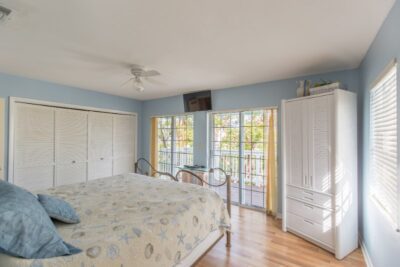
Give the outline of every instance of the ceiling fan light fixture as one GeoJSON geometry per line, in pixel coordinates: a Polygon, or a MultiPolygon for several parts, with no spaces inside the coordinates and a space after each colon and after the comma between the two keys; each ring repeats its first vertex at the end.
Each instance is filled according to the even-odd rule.
{"type": "Polygon", "coordinates": [[[143,92],[144,90],[145,89],[141,80],[140,77],[135,77],[134,82],[133,84],[137,91],[139,92],[143,92]]]}

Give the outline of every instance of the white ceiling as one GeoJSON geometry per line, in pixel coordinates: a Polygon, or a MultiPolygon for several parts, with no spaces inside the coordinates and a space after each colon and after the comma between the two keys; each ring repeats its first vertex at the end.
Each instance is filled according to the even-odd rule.
{"type": "Polygon", "coordinates": [[[149,99],[206,89],[217,89],[312,74],[358,67],[395,0],[193,0],[37,0],[0,0],[0,4],[14,10],[10,20],[0,25],[0,72],[19,75],[137,99],[149,99]],[[120,87],[129,77],[129,64],[139,64],[158,70],[162,75],[156,78],[157,83],[146,84],[146,91],[141,93],[130,87],[120,87]]]}

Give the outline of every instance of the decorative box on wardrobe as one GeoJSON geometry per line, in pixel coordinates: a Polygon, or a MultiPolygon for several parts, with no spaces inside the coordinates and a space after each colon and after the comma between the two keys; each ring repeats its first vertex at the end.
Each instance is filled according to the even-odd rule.
{"type": "Polygon", "coordinates": [[[335,254],[336,258],[342,259],[358,247],[357,180],[357,111],[356,94],[343,90],[337,90],[328,93],[282,101],[282,127],[283,139],[282,143],[283,165],[283,230],[291,232],[335,254]]]}

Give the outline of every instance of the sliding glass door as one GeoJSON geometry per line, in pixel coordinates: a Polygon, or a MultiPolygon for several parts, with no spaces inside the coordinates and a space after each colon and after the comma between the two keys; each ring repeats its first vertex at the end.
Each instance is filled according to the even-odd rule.
{"type": "Polygon", "coordinates": [[[158,123],[157,127],[158,133],[158,158],[157,170],[174,174],[178,171],[177,167],[184,165],[193,165],[193,115],[170,116],[160,117],[157,119],[158,123]]]}
{"type": "MultiPolygon", "coordinates": [[[[266,206],[266,171],[269,125],[269,118],[274,111],[276,115],[276,109],[261,109],[259,110],[254,110],[233,112],[211,113],[210,122],[211,126],[210,153],[210,163],[211,167],[219,167],[229,172],[232,176],[232,201],[242,205],[250,206],[264,209],[266,206]]],[[[224,197],[226,197],[225,188],[218,188],[217,191],[224,197]]],[[[218,177],[213,178],[218,180],[218,177]]],[[[272,126],[276,129],[275,125],[272,126]]]]}

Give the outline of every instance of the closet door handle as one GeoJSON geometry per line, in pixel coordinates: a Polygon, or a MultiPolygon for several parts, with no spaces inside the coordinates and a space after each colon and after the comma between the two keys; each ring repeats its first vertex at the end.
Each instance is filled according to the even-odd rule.
{"type": "Polygon", "coordinates": [[[72,164],[75,164],[77,162],[74,160],[73,159],[72,164]]]}
{"type": "Polygon", "coordinates": [[[313,177],[311,174],[310,179],[310,186],[313,187],[313,177]]]}
{"type": "Polygon", "coordinates": [[[104,160],[103,156],[101,159],[100,157],[100,160],[104,160]]]}

